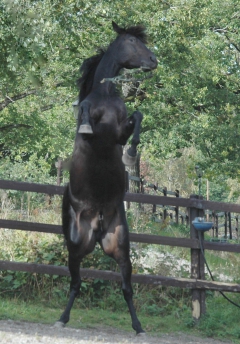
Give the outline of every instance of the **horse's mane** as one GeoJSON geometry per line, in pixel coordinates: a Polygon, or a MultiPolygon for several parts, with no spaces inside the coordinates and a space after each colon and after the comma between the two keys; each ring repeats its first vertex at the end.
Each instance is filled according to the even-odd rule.
{"type": "Polygon", "coordinates": [[[112,23],[114,31],[118,33],[119,35],[124,34],[129,34],[133,36],[134,36],[139,39],[144,43],[146,44],[147,42],[147,37],[146,30],[145,26],[142,25],[138,25],[129,27],[122,28],[118,27],[114,22],[112,23]]]}
{"type": "MultiPolygon", "coordinates": [[[[84,61],[80,69],[82,76],[78,79],[77,84],[80,90],[79,97],[79,103],[91,92],[94,76],[97,68],[102,58],[106,51],[106,49],[100,48],[97,54],[85,60],[84,61]]],[[[136,37],[142,41],[143,43],[147,43],[147,36],[145,32],[145,27],[142,25],[132,26],[130,27],[120,28],[116,23],[112,22],[113,30],[120,35],[123,34],[129,34],[136,37]]]]}
{"type": "Polygon", "coordinates": [[[105,50],[101,48],[97,54],[85,60],[80,68],[80,73],[81,71],[82,75],[77,81],[77,84],[80,89],[79,102],[80,102],[90,93],[92,86],[94,77],[97,67],[105,53],[105,50]]]}

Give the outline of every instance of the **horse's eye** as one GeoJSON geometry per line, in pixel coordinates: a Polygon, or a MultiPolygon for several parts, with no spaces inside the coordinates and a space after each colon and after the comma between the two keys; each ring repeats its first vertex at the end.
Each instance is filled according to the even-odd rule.
{"type": "Polygon", "coordinates": [[[134,43],[136,40],[136,38],[135,37],[131,37],[129,38],[130,42],[134,43]]]}

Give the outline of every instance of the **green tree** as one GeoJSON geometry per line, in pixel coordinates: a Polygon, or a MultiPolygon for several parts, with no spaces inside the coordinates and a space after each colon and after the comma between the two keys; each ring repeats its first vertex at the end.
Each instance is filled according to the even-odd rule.
{"type": "Polygon", "coordinates": [[[159,20],[153,21],[152,28],[155,33],[160,63],[158,74],[159,82],[152,85],[156,89],[151,91],[151,105],[143,103],[143,112],[147,113],[147,106],[151,109],[152,115],[145,117],[145,136],[154,155],[162,158],[177,157],[183,147],[194,146],[201,151],[205,159],[201,160],[202,165],[209,177],[220,174],[229,175],[239,177],[239,77],[239,53],[240,49],[239,34],[239,4],[235,1],[225,1],[220,8],[218,1],[174,1],[167,5],[164,11],[155,13],[159,20]]]}
{"type": "Polygon", "coordinates": [[[129,112],[137,108],[144,113],[142,144],[153,159],[167,159],[181,156],[183,148],[193,146],[202,153],[201,164],[209,178],[222,174],[234,178],[239,176],[239,98],[240,94],[239,75],[239,59],[240,55],[239,28],[240,5],[237,0],[223,0],[220,7],[217,0],[163,1],[114,1],[105,0],[97,1],[63,0],[65,1],[2,0],[0,7],[0,36],[1,54],[0,77],[0,146],[2,157],[10,156],[13,161],[27,160],[33,154],[47,162],[50,173],[58,156],[66,157],[72,150],[75,128],[75,122],[71,112],[71,103],[78,97],[75,82],[78,77],[78,69],[84,59],[94,54],[96,47],[107,45],[115,36],[111,28],[111,20],[116,21],[120,25],[145,24],[149,35],[149,44],[159,59],[159,67],[153,78],[139,83],[137,95],[126,99],[129,112]]]}

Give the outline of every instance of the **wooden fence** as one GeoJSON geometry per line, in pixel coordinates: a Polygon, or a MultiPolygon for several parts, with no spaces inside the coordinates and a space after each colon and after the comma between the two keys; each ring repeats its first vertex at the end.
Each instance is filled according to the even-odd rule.
{"type": "MultiPolygon", "coordinates": [[[[215,211],[205,211],[205,214],[213,223],[212,231],[210,233],[215,241],[225,241],[228,239],[238,238],[239,232],[238,226],[239,220],[239,215],[224,211],[219,212],[215,211]]],[[[180,210],[178,206],[168,206],[160,204],[153,204],[151,209],[152,215],[152,219],[156,222],[160,223],[165,221],[168,217],[171,223],[182,224],[189,225],[189,215],[187,210],[180,210]]],[[[126,192],[129,192],[129,185],[130,181],[134,181],[137,185],[137,192],[146,194],[146,191],[153,190],[156,195],[161,194],[164,196],[178,197],[177,198],[181,197],[179,190],[172,191],[167,189],[167,187],[160,187],[158,183],[154,184],[149,182],[142,177],[132,176],[126,171],[126,192]]],[[[128,202],[128,210],[130,207],[130,202],[128,202]]]]}
{"type": "MultiPolygon", "coordinates": [[[[195,319],[199,319],[202,314],[206,312],[205,305],[205,290],[214,290],[232,292],[240,292],[240,284],[210,281],[205,280],[204,265],[204,260],[201,253],[199,238],[201,234],[204,245],[204,249],[240,253],[240,245],[226,242],[216,242],[204,241],[204,234],[196,231],[192,224],[193,218],[204,215],[204,211],[211,211],[229,213],[240,213],[240,205],[217,202],[207,201],[196,195],[185,198],[161,196],[155,196],[137,193],[126,193],[124,201],[141,203],[153,205],[157,204],[165,206],[182,207],[186,207],[188,210],[189,221],[190,225],[189,238],[179,238],[145,234],[130,233],[130,241],[134,242],[182,247],[190,249],[191,253],[191,265],[190,278],[178,278],[155,275],[148,275],[132,274],[132,283],[138,283],[185,288],[192,289],[192,314],[195,319]]],[[[69,275],[68,267],[48,265],[25,263],[9,261],[0,261],[0,270],[7,270],[20,271],[59,275],[69,275]]],[[[53,195],[62,195],[64,190],[63,186],[47,185],[10,181],[0,180],[0,189],[24,191],[42,193],[53,195]]],[[[49,233],[61,234],[61,226],[57,225],[0,219],[0,229],[2,228],[49,233]]],[[[117,281],[121,279],[120,274],[112,271],[103,271],[88,269],[81,269],[81,274],[83,278],[97,278],[117,281]]]]}

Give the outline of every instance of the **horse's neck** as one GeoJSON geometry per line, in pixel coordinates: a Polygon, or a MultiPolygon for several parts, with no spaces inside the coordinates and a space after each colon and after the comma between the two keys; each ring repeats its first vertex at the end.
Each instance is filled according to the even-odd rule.
{"type": "Polygon", "coordinates": [[[112,78],[118,75],[121,68],[119,64],[110,55],[110,53],[106,52],[98,66],[94,78],[92,90],[94,90],[102,94],[107,94],[114,93],[115,89],[115,84],[111,81],[105,81],[102,79],[111,78],[112,78]]]}

